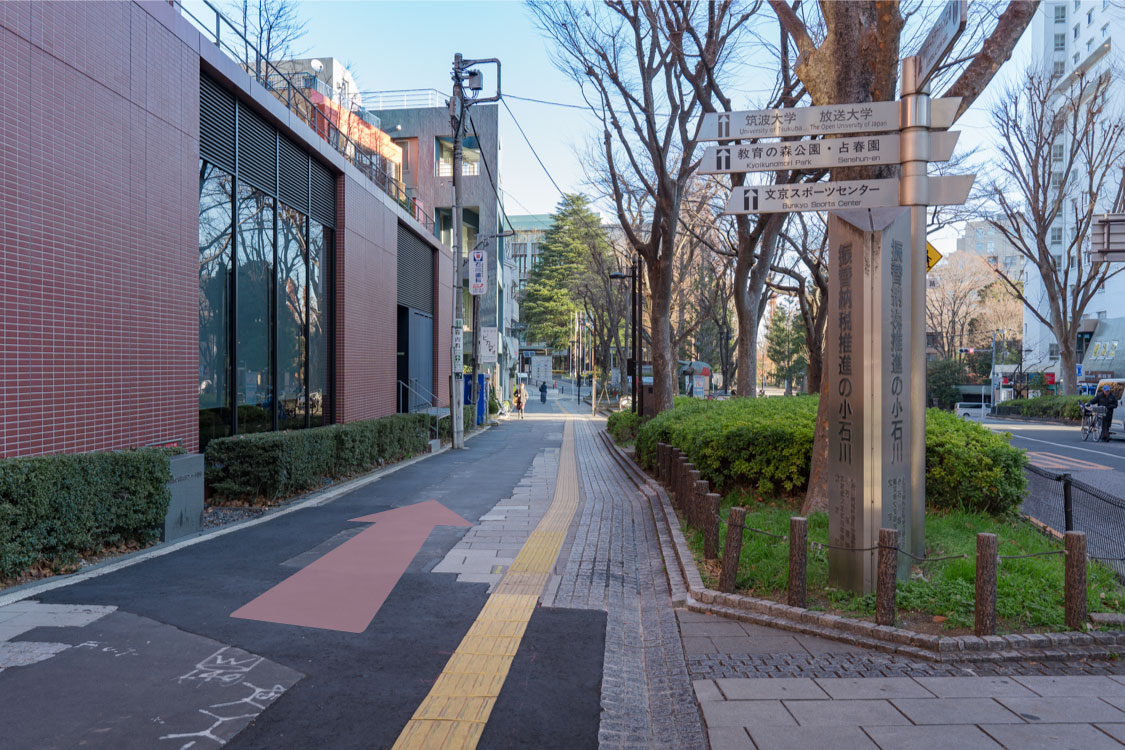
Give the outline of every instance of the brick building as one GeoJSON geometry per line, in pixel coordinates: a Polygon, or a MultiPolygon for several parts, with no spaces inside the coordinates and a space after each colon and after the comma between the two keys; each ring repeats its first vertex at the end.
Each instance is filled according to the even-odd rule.
{"type": "Polygon", "coordinates": [[[0,3],[0,386],[0,456],[120,449],[179,441],[191,451],[213,436],[373,418],[395,412],[404,373],[446,405],[452,258],[434,235],[433,224],[377,165],[386,160],[341,133],[341,115],[278,83],[277,70],[261,62],[237,61],[230,47],[215,45],[213,31],[223,21],[191,19],[167,2],[12,2],[0,3]]]}

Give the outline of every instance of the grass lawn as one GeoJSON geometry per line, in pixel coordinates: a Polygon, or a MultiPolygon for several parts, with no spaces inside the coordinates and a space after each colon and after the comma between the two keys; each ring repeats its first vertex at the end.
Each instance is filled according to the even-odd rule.
{"type": "MultiPolygon", "coordinates": [[[[1045,535],[1026,520],[1001,521],[982,514],[963,512],[929,513],[926,519],[927,557],[968,554],[968,558],[913,566],[911,580],[897,584],[898,624],[918,631],[953,635],[971,632],[974,615],[976,533],[993,532],[999,539],[999,555],[1014,555],[1062,549],[1062,543],[1045,535]]],[[[1064,585],[1064,556],[1054,555],[1015,560],[1001,560],[997,590],[998,633],[1042,630],[1065,630],[1063,593],[1064,585]]],[[[730,506],[738,501],[748,508],[742,553],[736,584],[736,592],[778,601],[784,600],[788,571],[788,543],[751,531],[750,527],[777,534],[788,534],[789,518],[799,512],[786,505],[769,505],[732,494],[723,503],[720,539],[725,539],[726,519],[730,506]]],[[[810,544],[807,577],[809,608],[873,620],[876,595],[861,596],[827,586],[827,552],[810,544]]],[[[1088,610],[1125,612],[1125,591],[1112,571],[1096,562],[1088,567],[1088,610]]],[[[702,533],[688,528],[688,540],[706,585],[714,589],[719,568],[702,560],[702,533]]],[[[828,516],[818,512],[809,518],[809,541],[828,542],[828,516]]]]}

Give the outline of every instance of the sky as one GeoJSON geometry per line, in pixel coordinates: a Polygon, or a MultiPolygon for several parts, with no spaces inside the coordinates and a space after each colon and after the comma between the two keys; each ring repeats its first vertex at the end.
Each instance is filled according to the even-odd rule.
{"type": "MultiPolygon", "coordinates": [[[[502,89],[514,117],[501,106],[501,166],[505,208],[510,214],[552,213],[561,196],[551,179],[564,191],[589,191],[581,164],[588,145],[601,133],[597,119],[575,106],[585,106],[579,86],[553,66],[552,45],[537,28],[524,4],[507,0],[446,2],[411,1],[343,2],[336,0],[305,0],[299,7],[309,24],[301,45],[306,56],[333,56],[350,66],[362,90],[435,89],[449,96],[453,53],[460,52],[467,58],[500,58],[502,65],[502,89]],[[518,122],[547,168],[541,167],[517,127],[518,122]],[[533,98],[572,106],[566,107],[525,101],[533,98]]],[[[957,149],[988,145],[990,137],[987,112],[992,98],[1006,79],[1030,60],[1030,29],[990,89],[954,127],[963,132],[957,149]]],[[[948,228],[930,237],[942,253],[954,252],[958,231],[948,228]]],[[[496,90],[491,67],[485,65],[485,94],[496,90]]],[[[749,106],[755,90],[746,87],[744,106],[749,106]]]]}

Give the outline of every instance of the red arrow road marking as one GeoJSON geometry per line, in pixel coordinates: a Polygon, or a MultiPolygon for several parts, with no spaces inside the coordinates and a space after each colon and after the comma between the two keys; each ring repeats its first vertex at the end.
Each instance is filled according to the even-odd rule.
{"type": "Polygon", "coordinates": [[[435,526],[473,526],[435,500],[423,502],[349,520],[375,524],[347,541],[232,613],[232,617],[358,633],[366,629],[435,526]]]}

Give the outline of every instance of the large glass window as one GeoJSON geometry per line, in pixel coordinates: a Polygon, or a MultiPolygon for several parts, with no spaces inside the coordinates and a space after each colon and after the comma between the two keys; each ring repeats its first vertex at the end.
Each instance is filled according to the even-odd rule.
{"type": "Polygon", "coordinates": [[[272,384],[271,307],[271,290],[274,278],[274,200],[257,189],[241,183],[238,190],[238,225],[236,299],[237,314],[236,329],[237,374],[236,393],[238,408],[237,430],[241,433],[274,430],[273,416],[274,404],[272,384]]]}
{"type": "Polygon", "coordinates": [[[211,439],[231,434],[230,406],[230,366],[229,349],[231,256],[232,246],[232,198],[233,176],[201,160],[200,164],[199,223],[199,428],[201,449],[211,439]]]}
{"type": "Polygon", "coordinates": [[[308,337],[309,381],[308,413],[310,426],[326,424],[328,420],[326,415],[329,393],[328,315],[327,306],[329,280],[327,276],[329,250],[332,246],[332,230],[315,221],[309,221],[309,261],[308,308],[309,330],[308,337]]]}
{"type": "Polygon", "coordinates": [[[306,339],[307,311],[307,218],[299,212],[286,206],[281,206],[278,214],[277,277],[277,356],[279,403],[279,429],[303,428],[306,423],[306,339]]]}

